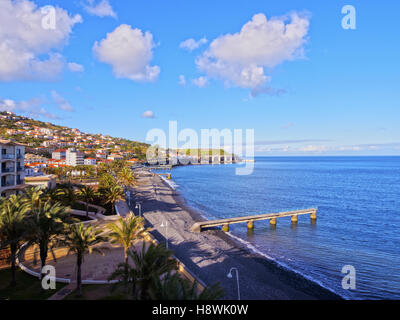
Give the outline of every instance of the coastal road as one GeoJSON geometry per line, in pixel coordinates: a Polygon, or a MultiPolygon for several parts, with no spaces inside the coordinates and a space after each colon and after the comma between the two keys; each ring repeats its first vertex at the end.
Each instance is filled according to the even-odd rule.
{"type": "Polygon", "coordinates": [[[202,219],[193,209],[188,207],[176,192],[170,187],[158,176],[153,176],[143,169],[135,172],[139,177],[139,185],[136,189],[136,201],[142,202],[142,212],[149,226],[155,229],[151,232],[159,241],[165,243],[168,236],[169,249],[173,250],[176,257],[180,259],[196,276],[208,285],[218,282],[225,289],[226,299],[237,299],[236,273],[231,280],[227,276],[231,267],[236,267],[239,271],[241,299],[259,300],[264,299],[336,299],[337,296],[317,285],[292,272],[280,268],[273,262],[248,250],[219,230],[212,230],[194,234],[190,229],[194,222],[202,219]],[[165,226],[167,221],[168,231],[165,226]]]}

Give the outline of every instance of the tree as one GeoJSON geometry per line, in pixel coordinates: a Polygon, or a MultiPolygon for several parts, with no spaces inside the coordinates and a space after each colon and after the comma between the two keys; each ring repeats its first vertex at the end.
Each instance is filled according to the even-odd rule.
{"type": "Polygon", "coordinates": [[[145,231],[144,224],[144,218],[140,217],[136,217],[131,214],[125,218],[119,217],[118,222],[112,222],[107,226],[112,232],[108,235],[111,243],[115,244],[119,244],[123,246],[124,250],[124,274],[121,275],[123,279],[124,286],[126,292],[128,289],[128,282],[129,276],[128,265],[128,251],[130,248],[132,243],[139,238],[142,237],[145,231]]]}
{"type": "Polygon", "coordinates": [[[76,255],[77,271],[77,295],[80,296],[82,295],[82,290],[81,267],[86,253],[91,254],[94,252],[104,255],[103,251],[107,248],[103,247],[93,247],[96,245],[107,240],[105,237],[101,236],[102,230],[96,229],[92,225],[84,226],[82,222],[78,224],[74,224],[70,226],[69,231],[66,235],[63,242],[68,249],[68,254],[73,253],[76,255]]]}
{"type": "Polygon", "coordinates": [[[62,192],[61,190],[57,188],[51,189],[49,188],[45,190],[41,196],[42,200],[47,201],[49,201],[53,203],[59,202],[61,200],[62,192]]]}
{"type": "Polygon", "coordinates": [[[72,205],[76,202],[77,198],[77,195],[73,187],[71,185],[70,187],[66,187],[60,190],[60,194],[64,204],[67,206],[71,206],[72,205]]]}
{"type": "Polygon", "coordinates": [[[116,185],[117,184],[116,180],[110,173],[106,172],[101,172],[103,173],[99,173],[99,189],[108,189],[116,185]]]}
{"type": "Polygon", "coordinates": [[[9,246],[11,254],[11,271],[12,277],[10,285],[15,287],[16,283],[15,273],[16,269],[16,255],[21,243],[25,238],[26,234],[25,221],[26,215],[28,211],[28,207],[23,204],[21,196],[12,195],[9,200],[6,200],[1,203],[0,210],[0,238],[1,246],[9,246]]]}
{"type": "Polygon", "coordinates": [[[136,180],[133,174],[132,169],[131,171],[128,167],[124,167],[118,174],[118,177],[122,184],[126,187],[130,187],[136,185],[136,180]]]}
{"type": "Polygon", "coordinates": [[[104,196],[105,202],[106,204],[110,203],[112,206],[112,214],[114,214],[114,207],[116,202],[124,199],[124,194],[123,189],[119,186],[115,185],[117,186],[112,186],[111,188],[107,189],[104,190],[104,196]]]}
{"type": "Polygon", "coordinates": [[[30,243],[38,244],[41,264],[41,270],[46,264],[49,249],[52,250],[56,242],[58,236],[63,234],[69,221],[69,214],[64,206],[58,203],[53,204],[52,202],[49,201],[45,202],[41,202],[37,208],[28,207],[29,211],[27,223],[29,232],[29,237],[30,243]]]}
{"type": "MultiPolygon", "coordinates": [[[[43,189],[40,185],[36,187],[31,187],[24,190],[24,194],[22,198],[21,198],[23,203],[27,205],[30,209],[31,210],[36,210],[39,206],[41,202],[41,197],[43,194],[43,189]]],[[[12,198],[9,199],[12,201],[12,198]]]]}
{"type": "Polygon", "coordinates": [[[85,202],[86,210],[86,216],[88,219],[89,206],[89,202],[93,201],[96,195],[96,194],[93,188],[89,186],[83,186],[79,188],[78,194],[79,198],[83,201],[85,202]]]}
{"type": "Polygon", "coordinates": [[[126,280],[132,287],[132,295],[143,300],[152,299],[152,293],[155,289],[155,279],[167,274],[172,271],[178,269],[177,261],[172,257],[173,253],[165,248],[163,245],[158,245],[150,244],[147,249],[144,241],[143,244],[142,249],[139,253],[134,250],[129,250],[128,255],[132,260],[132,266],[121,263],[110,277],[111,280],[125,275],[127,268],[129,276],[126,280]]]}
{"type": "Polygon", "coordinates": [[[121,244],[124,249],[124,262],[128,264],[128,251],[132,243],[136,240],[143,236],[145,230],[144,226],[145,222],[143,217],[136,217],[132,214],[130,214],[124,219],[123,217],[119,217],[118,222],[113,222],[107,225],[107,226],[111,231],[110,235],[109,233],[110,242],[114,244],[121,244]]]}

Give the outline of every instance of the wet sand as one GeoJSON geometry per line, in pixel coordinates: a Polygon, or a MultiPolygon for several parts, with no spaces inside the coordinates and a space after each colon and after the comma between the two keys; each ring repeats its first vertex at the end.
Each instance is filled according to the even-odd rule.
{"type": "Polygon", "coordinates": [[[153,176],[146,170],[136,170],[139,177],[139,185],[135,190],[135,198],[142,203],[142,212],[147,221],[149,227],[155,228],[150,232],[161,242],[165,243],[168,237],[168,246],[181,261],[200,279],[208,285],[218,282],[225,289],[225,299],[238,299],[238,294],[236,280],[236,273],[231,280],[227,276],[231,267],[236,267],[239,271],[239,279],[241,299],[255,300],[274,299],[285,300],[300,299],[304,300],[325,299],[340,299],[340,297],[328,290],[292,271],[283,268],[273,261],[252,252],[242,244],[220,230],[210,230],[199,233],[194,233],[189,230],[195,222],[204,220],[201,214],[191,207],[187,205],[182,197],[157,175],[153,176]]]}

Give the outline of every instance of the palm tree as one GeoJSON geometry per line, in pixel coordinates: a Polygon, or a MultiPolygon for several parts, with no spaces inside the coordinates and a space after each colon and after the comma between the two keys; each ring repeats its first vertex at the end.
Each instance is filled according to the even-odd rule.
{"type": "Polygon", "coordinates": [[[103,171],[105,172],[99,173],[99,187],[102,188],[107,189],[112,187],[116,185],[116,180],[109,172],[103,171]]]}
{"type": "Polygon", "coordinates": [[[110,203],[112,206],[112,214],[114,214],[114,207],[116,202],[124,199],[124,194],[123,189],[119,186],[115,185],[108,189],[105,189],[104,193],[105,201],[106,204],[110,203]]]}
{"type": "Polygon", "coordinates": [[[132,243],[139,238],[142,237],[145,231],[144,225],[145,223],[144,218],[140,217],[136,217],[132,214],[129,214],[125,219],[119,216],[118,222],[113,222],[107,225],[107,226],[112,232],[108,235],[111,243],[116,244],[121,244],[124,249],[124,261],[127,265],[128,261],[128,251],[132,243]]]}
{"type": "Polygon", "coordinates": [[[41,265],[41,270],[46,264],[49,249],[52,251],[54,245],[59,235],[63,234],[69,221],[69,214],[64,206],[59,203],[54,204],[49,201],[45,202],[41,202],[38,208],[29,208],[30,210],[28,217],[28,226],[30,243],[39,245],[39,250],[41,265]]]}
{"type": "Polygon", "coordinates": [[[36,187],[31,187],[24,190],[24,195],[22,199],[23,203],[27,205],[31,210],[36,210],[39,206],[41,201],[41,197],[43,194],[43,189],[40,185],[36,187]]]}
{"type": "Polygon", "coordinates": [[[124,281],[128,281],[132,286],[132,294],[137,296],[142,300],[151,299],[152,293],[155,289],[155,283],[154,279],[158,278],[173,271],[178,269],[177,261],[172,258],[173,253],[165,248],[163,245],[155,245],[152,243],[146,250],[146,243],[143,242],[142,250],[139,253],[134,250],[129,250],[128,255],[132,260],[133,264],[132,266],[121,263],[110,277],[111,280],[125,275],[128,268],[129,279],[123,279],[124,281]]]}
{"type": "Polygon", "coordinates": [[[94,252],[104,255],[103,250],[105,250],[105,247],[93,247],[96,245],[107,240],[105,237],[101,236],[102,230],[96,229],[90,225],[84,226],[84,224],[82,223],[71,225],[69,231],[66,236],[63,242],[68,248],[68,254],[72,253],[76,254],[77,272],[77,295],[80,296],[82,295],[82,290],[81,267],[86,253],[91,254],[94,252]]]}
{"type": "Polygon", "coordinates": [[[126,187],[130,187],[136,185],[136,180],[133,174],[132,169],[131,171],[128,167],[124,167],[118,174],[118,177],[122,184],[126,187]]]}
{"type": "Polygon", "coordinates": [[[59,202],[62,195],[62,189],[57,188],[51,189],[49,188],[45,190],[41,196],[41,198],[45,201],[50,201],[53,203],[59,202]]]}
{"type": "Polygon", "coordinates": [[[0,207],[0,238],[1,246],[9,246],[11,254],[11,271],[12,277],[10,285],[15,287],[16,283],[15,273],[16,269],[16,255],[18,250],[20,246],[20,242],[25,239],[25,220],[28,209],[26,205],[23,204],[21,196],[12,195],[9,200],[3,201],[0,207]]]}
{"type": "Polygon", "coordinates": [[[145,223],[144,218],[140,217],[136,217],[131,214],[125,218],[119,217],[118,222],[112,222],[107,226],[112,232],[108,235],[111,243],[116,244],[121,244],[124,249],[124,273],[122,276],[126,293],[128,289],[128,280],[129,276],[128,265],[128,251],[132,243],[139,238],[142,237],[145,231],[144,225],[145,223]]]}
{"type": "Polygon", "coordinates": [[[78,194],[79,198],[83,201],[85,202],[86,210],[86,216],[88,219],[89,206],[89,202],[93,201],[96,195],[94,190],[92,187],[88,186],[83,186],[79,189],[78,194]]]}
{"type": "Polygon", "coordinates": [[[71,185],[70,187],[66,187],[61,190],[60,189],[60,194],[63,200],[63,202],[66,206],[70,206],[74,204],[75,203],[77,199],[77,195],[73,187],[71,185]]]}

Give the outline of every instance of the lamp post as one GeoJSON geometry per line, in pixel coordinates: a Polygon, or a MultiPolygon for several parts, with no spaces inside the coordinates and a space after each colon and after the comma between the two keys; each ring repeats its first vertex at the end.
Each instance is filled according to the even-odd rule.
{"type": "Polygon", "coordinates": [[[234,269],[236,272],[237,287],[238,291],[238,300],[241,300],[240,295],[239,278],[239,276],[238,269],[234,267],[232,267],[229,272],[227,276],[230,279],[234,278],[233,277],[232,272],[234,269]]]}
{"type": "Polygon", "coordinates": [[[139,216],[141,217],[142,216],[141,203],[136,203],[136,204],[135,208],[138,209],[139,209],[139,216]]]}
{"type": "Polygon", "coordinates": [[[161,227],[166,227],[166,247],[168,250],[168,222],[165,221],[165,226],[163,221],[162,225],[161,223],[161,227]]]}
{"type": "Polygon", "coordinates": [[[129,189],[126,193],[128,201],[128,207],[132,206],[131,205],[131,195],[129,189]]]}

